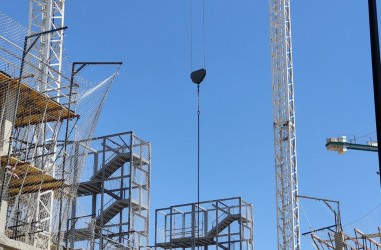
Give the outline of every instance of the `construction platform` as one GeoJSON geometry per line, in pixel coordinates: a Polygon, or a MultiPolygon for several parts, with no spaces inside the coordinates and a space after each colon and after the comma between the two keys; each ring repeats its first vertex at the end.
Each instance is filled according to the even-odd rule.
{"type": "Polygon", "coordinates": [[[84,176],[78,186],[77,197],[73,203],[73,208],[68,230],[65,234],[65,239],[68,247],[79,248],[89,245],[97,245],[101,249],[112,247],[137,249],[141,246],[147,246],[149,237],[150,172],[150,143],[143,141],[131,132],[117,134],[93,138],[89,155],[88,168],[85,168],[84,176]]]}
{"type": "Polygon", "coordinates": [[[206,201],[198,203],[192,203],[172,206],[168,208],[157,209],[155,216],[156,225],[155,244],[155,249],[193,249],[196,247],[207,247],[214,246],[224,249],[244,249],[253,250],[253,216],[252,205],[244,201],[239,196],[234,198],[206,201]]]}
{"type": "Polygon", "coordinates": [[[9,169],[11,176],[8,187],[8,196],[12,197],[19,194],[24,194],[38,192],[38,191],[43,192],[49,190],[55,190],[62,187],[64,184],[64,179],[57,179],[47,173],[41,169],[33,166],[29,163],[21,161],[14,157],[10,157],[8,162],[8,156],[1,156],[1,165],[3,169],[6,165],[9,169]]]}
{"type": "Polygon", "coordinates": [[[73,111],[53,100],[48,96],[17,80],[2,72],[0,72],[0,87],[2,95],[10,95],[16,102],[18,88],[20,88],[20,92],[17,109],[15,127],[22,127],[37,124],[70,119],[78,116],[73,111]]]}

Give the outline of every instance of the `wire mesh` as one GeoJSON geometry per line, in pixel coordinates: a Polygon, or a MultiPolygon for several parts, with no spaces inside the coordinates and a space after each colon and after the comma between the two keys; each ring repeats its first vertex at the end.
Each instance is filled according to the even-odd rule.
{"type": "Polygon", "coordinates": [[[63,61],[60,71],[49,63],[50,57],[41,56],[41,44],[48,42],[47,34],[35,36],[28,34],[27,29],[0,12],[0,104],[1,118],[0,122],[1,192],[1,200],[8,203],[8,210],[6,226],[6,233],[8,237],[43,249],[49,249],[62,243],[72,201],[75,197],[92,136],[103,105],[111,85],[118,73],[119,67],[114,67],[104,80],[105,75],[97,75],[94,81],[88,81],[84,76],[77,74],[71,79],[71,62],[63,61]]]}

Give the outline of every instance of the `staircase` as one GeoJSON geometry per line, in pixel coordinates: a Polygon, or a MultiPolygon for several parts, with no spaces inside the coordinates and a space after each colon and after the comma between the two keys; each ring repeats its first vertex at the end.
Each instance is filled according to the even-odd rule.
{"type": "MultiPolygon", "coordinates": [[[[80,183],[77,192],[78,196],[98,195],[103,191],[106,194],[112,197],[111,202],[104,204],[104,210],[95,219],[95,225],[101,228],[106,225],[117,215],[122,212],[122,210],[131,206],[131,211],[136,211],[140,209],[147,210],[148,208],[133,200],[121,198],[111,190],[106,189],[101,187],[102,182],[110,177],[126,163],[131,161],[131,152],[123,153],[115,151],[115,154],[109,158],[105,165],[98,170],[88,181],[80,183]]],[[[75,233],[75,241],[79,241],[87,239],[94,236],[91,235],[90,225],[89,228],[78,228],[67,234],[67,237],[71,237],[75,233]]],[[[132,162],[133,166],[138,167],[142,165],[148,165],[149,163],[146,159],[141,159],[138,155],[132,154],[132,162]]]]}
{"type": "Polygon", "coordinates": [[[100,169],[98,171],[93,177],[91,177],[90,181],[94,181],[98,180],[100,181],[108,178],[125,163],[130,161],[131,155],[130,153],[118,153],[110,160],[100,169]]]}
{"type": "Polygon", "coordinates": [[[223,219],[207,233],[207,237],[216,237],[221,232],[225,229],[235,221],[242,221],[244,224],[247,220],[244,217],[238,214],[229,214],[223,219]]]}
{"type": "MultiPolygon", "coordinates": [[[[246,218],[239,214],[227,214],[223,219],[219,220],[218,224],[217,224],[211,229],[207,232],[205,236],[193,238],[192,237],[172,238],[170,242],[160,243],[156,246],[166,249],[179,248],[191,248],[193,240],[196,247],[202,246],[213,245],[217,244],[215,238],[224,230],[228,227],[234,222],[236,221],[244,223],[249,222],[246,218]]],[[[219,247],[228,250],[224,245],[218,244],[219,247]]]]}
{"type": "Polygon", "coordinates": [[[96,217],[95,224],[98,226],[102,226],[102,224],[104,225],[110,221],[111,219],[125,208],[129,206],[129,199],[123,199],[121,200],[117,200],[115,201],[100,214],[96,217]]]}
{"type": "MultiPolygon", "coordinates": [[[[78,196],[85,196],[95,194],[99,194],[101,191],[101,181],[105,180],[111,176],[121,167],[126,163],[131,161],[131,152],[126,153],[122,153],[116,152],[116,154],[100,169],[89,179],[91,181],[81,182],[78,188],[78,196]]],[[[146,160],[141,158],[137,155],[133,153],[133,160],[132,164],[138,168],[142,165],[147,165],[150,163],[146,160]]]]}

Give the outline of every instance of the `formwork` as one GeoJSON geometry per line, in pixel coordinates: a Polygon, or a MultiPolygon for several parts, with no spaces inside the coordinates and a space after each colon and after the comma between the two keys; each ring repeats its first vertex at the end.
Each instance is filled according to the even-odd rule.
{"type": "Polygon", "coordinates": [[[150,182],[150,172],[151,150],[150,143],[143,141],[131,132],[117,134],[94,138],[91,143],[90,151],[82,179],[77,192],[77,197],[73,202],[71,218],[68,223],[68,231],[66,239],[67,246],[71,248],[98,249],[139,249],[139,247],[148,245],[149,235],[150,182]]]}
{"type": "Polygon", "coordinates": [[[228,249],[253,250],[253,206],[238,197],[231,198],[207,201],[171,206],[167,208],[157,209],[155,213],[155,244],[154,248],[159,249],[228,249]]]}

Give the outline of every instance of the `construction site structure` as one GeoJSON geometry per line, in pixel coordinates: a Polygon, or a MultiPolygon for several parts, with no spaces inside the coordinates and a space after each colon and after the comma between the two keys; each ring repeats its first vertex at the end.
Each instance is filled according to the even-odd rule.
{"type": "Polygon", "coordinates": [[[343,232],[328,232],[327,237],[323,238],[313,233],[311,235],[312,241],[313,239],[313,244],[317,250],[381,250],[381,229],[379,226],[376,233],[365,233],[354,227],[354,232],[351,236],[343,232]]]}
{"type": "Polygon", "coordinates": [[[77,196],[73,201],[71,216],[68,222],[68,232],[65,239],[67,247],[71,249],[138,249],[149,244],[149,221],[150,199],[150,173],[151,151],[150,143],[140,140],[132,131],[123,133],[104,136],[92,139],[91,146],[83,176],[78,188],[77,196]]]}
{"type": "MultiPolygon", "coordinates": [[[[324,236],[321,234],[312,233],[311,236],[315,248],[319,250],[348,250],[346,249],[355,250],[381,250],[381,227],[378,226],[376,230],[371,233],[365,233],[354,226],[352,234],[343,231],[337,232],[328,231],[324,236]]],[[[331,137],[326,139],[326,150],[338,152],[340,154],[345,154],[349,150],[358,150],[363,151],[378,152],[378,142],[371,138],[362,141],[363,137],[358,138],[354,137],[348,139],[347,136],[340,136],[335,138],[331,137]]]]}
{"type": "Polygon", "coordinates": [[[297,164],[295,118],[294,91],[293,68],[291,25],[290,0],[270,0],[270,33],[272,72],[273,106],[274,145],[275,163],[276,191],[277,244],[278,250],[300,250],[299,202],[298,201],[298,177],[297,164]]]}
{"type": "Polygon", "coordinates": [[[72,201],[75,196],[81,174],[89,148],[89,144],[105,99],[120,66],[112,68],[109,76],[105,80],[95,83],[89,81],[79,74],[79,69],[62,60],[63,14],[63,1],[46,0],[36,1],[30,0],[30,21],[29,30],[0,12],[0,155],[1,159],[0,178],[0,249],[61,249],[68,216],[72,201]]]}
{"type": "Polygon", "coordinates": [[[361,141],[355,137],[349,139],[345,136],[339,136],[341,137],[333,138],[327,138],[325,147],[326,146],[327,150],[331,151],[335,151],[339,153],[339,154],[343,154],[347,152],[348,149],[355,150],[365,151],[378,152],[378,142],[371,139],[367,141],[361,141]]]}
{"type": "Polygon", "coordinates": [[[249,250],[254,250],[253,233],[253,209],[252,205],[246,202],[239,197],[214,200],[171,206],[167,208],[156,209],[155,216],[155,249],[222,249],[226,250],[230,249],[249,250]]]}

